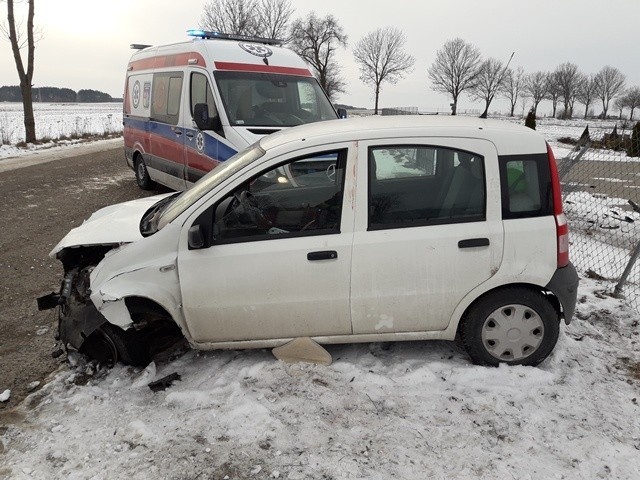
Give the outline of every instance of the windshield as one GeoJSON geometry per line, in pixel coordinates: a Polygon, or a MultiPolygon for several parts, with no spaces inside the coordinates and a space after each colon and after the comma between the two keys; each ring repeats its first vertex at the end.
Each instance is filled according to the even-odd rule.
{"type": "Polygon", "coordinates": [[[237,172],[261,157],[266,153],[257,143],[238,153],[224,162],[220,164],[195,183],[192,188],[182,193],[178,196],[161,211],[156,222],[156,228],[151,229],[156,231],[161,229],[176,218],[190,206],[201,198],[214,187],[229,178],[237,172]]]}
{"type": "Polygon", "coordinates": [[[214,74],[231,126],[257,126],[280,127],[292,126],[325,120],[337,119],[337,114],[315,78],[263,73],[218,71],[214,74]]]}

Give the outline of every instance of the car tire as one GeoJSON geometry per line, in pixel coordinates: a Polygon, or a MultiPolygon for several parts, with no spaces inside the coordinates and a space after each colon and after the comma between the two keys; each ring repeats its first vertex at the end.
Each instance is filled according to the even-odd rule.
{"type": "Polygon", "coordinates": [[[113,325],[106,323],[101,326],[88,337],[82,346],[80,351],[92,359],[107,365],[112,366],[119,361],[127,365],[138,366],[145,366],[150,362],[150,357],[147,345],[141,339],[137,331],[133,329],[125,330],[113,325]]]}
{"type": "Polygon", "coordinates": [[[141,155],[137,155],[134,166],[136,181],[139,187],[143,190],[151,190],[156,187],[156,183],[150,178],[148,170],[143,158],[141,155]]]}
{"type": "Polygon", "coordinates": [[[558,341],[560,316],[549,300],[539,292],[523,287],[511,287],[492,292],[483,297],[470,307],[465,314],[460,327],[460,332],[463,346],[475,364],[497,366],[501,363],[512,365],[537,365],[549,356],[558,341]]]}

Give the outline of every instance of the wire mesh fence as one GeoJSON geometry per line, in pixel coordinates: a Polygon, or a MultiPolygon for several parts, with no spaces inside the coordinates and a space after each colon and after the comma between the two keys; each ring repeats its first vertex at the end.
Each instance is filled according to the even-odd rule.
{"type": "Polygon", "coordinates": [[[588,131],[578,140],[563,139],[576,144],[568,156],[558,161],[560,177],[563,185],[565,212],[569,221],[571,232],[571,258],[577,269],[591,278],[610,280],[619,286],[616,293],[621,294],[631,306],[640,312],[640,262],[630,263],[640,239],[640,159],[635,150],[630,150],[632,143],[631,129],[612,125],[611,128],[588,131]],[[626,278],[621,279],[628,266],[626,278]]]}

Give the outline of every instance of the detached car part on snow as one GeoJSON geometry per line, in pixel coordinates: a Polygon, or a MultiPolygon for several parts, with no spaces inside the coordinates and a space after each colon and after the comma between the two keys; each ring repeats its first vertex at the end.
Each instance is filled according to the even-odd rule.
{"type": "Polygon", "coordinates": [[[558,337],[560,319],[570,322],[576,303],[578,277],[569,260],[567,223],[562,210],[560,187],[554,156],[540,135],[526,128],[500,122],[463,118],[419,117],[386,117],[323,122],[272,134],[217,167],[186,192],[146,198],[104,208],[68,234],[52,251],[66,269],[60,293],[40,299],[43,307],[59,305],[61,342],[102,361],[141,364],[180,333],[195,349],[274,348],[306,336],[321,344],[459,338],[475,363],[537,365],[552,352],[558,337]]]}

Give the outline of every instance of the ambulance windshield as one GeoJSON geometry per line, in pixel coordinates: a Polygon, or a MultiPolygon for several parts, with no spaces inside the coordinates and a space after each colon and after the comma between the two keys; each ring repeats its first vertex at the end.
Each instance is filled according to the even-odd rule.
{"type": "Polygon", "coordinates": [[[304,77],[266,73],[218,71],[214,74],[231,126],[238,126],[283,127],[299,125],[318,121],[336,119],[337,115],[327,96],[313,77],[304,77]]]}

